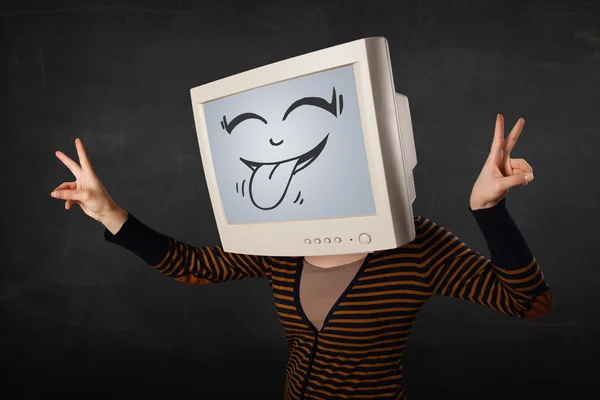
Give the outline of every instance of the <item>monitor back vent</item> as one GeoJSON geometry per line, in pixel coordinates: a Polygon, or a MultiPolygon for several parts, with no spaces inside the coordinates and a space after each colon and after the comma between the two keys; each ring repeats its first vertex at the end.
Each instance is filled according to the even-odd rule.
{"type": "Polygon", "coordinates": [[[414,179],[413,174],[413,170],[408,173],[407,179],[410,202],[412,204],[416,198],[416,193],[414,179]]]}

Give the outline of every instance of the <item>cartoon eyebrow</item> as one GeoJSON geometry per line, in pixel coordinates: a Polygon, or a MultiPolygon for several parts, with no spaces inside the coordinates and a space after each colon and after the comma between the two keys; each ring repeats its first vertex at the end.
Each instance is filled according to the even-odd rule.
{"type": "MultiPolygon", "coordinates": [[[[337,106],[336,91],[334,86],[333,88],[332,98],[330,102],[320,97],[305,97],[298,100],[293,103],[286,111],[284,115],[282,120],[285,120],[290,113],[295,109],[301,106],[306,105],[315,106],[324,109],[332,114],[337,117],[337,106]]],[[[340,111],[339,109],[340,116],[343,109],[343,97],[341,94],[339,97],[340,111]]]]}
{"type": "Polygon", "coordinates": [[[257,119],[261,121],[265,124],[267,124],[267,122],[264,118],[257,114],[247,112],[249,113],[243,113],[237,116],[231,121],[228,124],[226,117],[227,116],[223,116],[223,120],[221,122],[221,127],[225,130],[230,134],[236,126],[245,120],[250,119],[257,119]]]}

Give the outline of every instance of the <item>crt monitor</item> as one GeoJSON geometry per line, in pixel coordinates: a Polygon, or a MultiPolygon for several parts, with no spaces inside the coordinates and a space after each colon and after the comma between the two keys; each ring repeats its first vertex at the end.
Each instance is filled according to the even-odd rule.
{"type": "Polygon", "coordinates": [[[302,55],[244,72],[191,89],[193,112],[204,173],[222,245],[226,252],[278,256],[332,255],[369,252],[397,247],[413,241],[415,234],[412,206],[416,193],[412,171],[416,165],[416,152],[407,97],[395,92],[388,44],[384,37],[358,40],[302,55]]]}

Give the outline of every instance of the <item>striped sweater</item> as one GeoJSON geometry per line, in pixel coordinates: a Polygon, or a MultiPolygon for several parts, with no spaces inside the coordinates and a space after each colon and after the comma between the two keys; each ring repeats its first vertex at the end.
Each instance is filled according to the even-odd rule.
{"type": "Polygon", "coordinates": [[[303,312],[299,298],[299,288],[303,259],[299,257],[252,256],[225,252],[220,245],[196,247],[159,233],[143,224],[132,214],[115,236],[105,229],[104,239],[132,251],[165,275],[187,284],[209,284],[263,276],[270,285],[278,314],[285,331],[289,354],[286,372],[285,399],[405,399],[402,383],[403,372],[402,357],[408,336],[419,310],[428,299],[435,295],[451,296],[483,305],[509,316],[520,318],[536,318],[548,312],[551,304],[551,292],[535,258],[508,212],[504,200],[497,206],[487,209],[471,211],[490,249],[490,260],[473,250],[445,228],[426,218],[415,216],[416,238],[411,243],[395,249],[375,252],[368,255],[352,281],[329,312],[320,331],[316,330],[303,312]]]}

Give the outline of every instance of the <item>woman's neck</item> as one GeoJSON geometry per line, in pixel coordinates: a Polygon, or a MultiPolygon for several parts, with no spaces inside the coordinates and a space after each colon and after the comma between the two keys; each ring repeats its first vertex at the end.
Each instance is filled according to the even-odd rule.
{"type": "Polygon", "coordinates": [[[357,253],[355,254],[332,255],[322,256],[305,256],[304,259],[310,264],[317,267],[324,268],[330,268],[348,264],[352,263],[365,258],[370,253],[357,253]]]}

